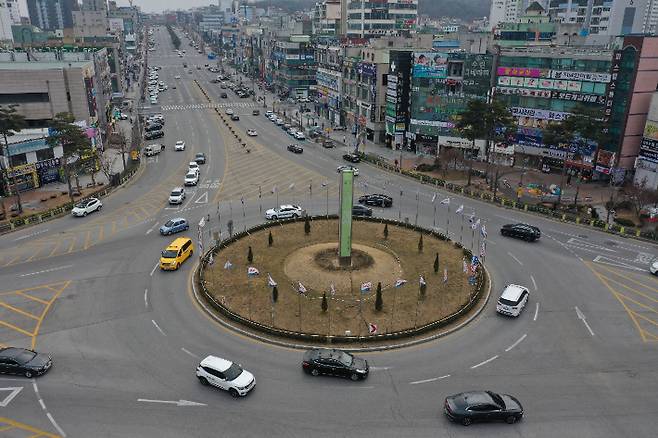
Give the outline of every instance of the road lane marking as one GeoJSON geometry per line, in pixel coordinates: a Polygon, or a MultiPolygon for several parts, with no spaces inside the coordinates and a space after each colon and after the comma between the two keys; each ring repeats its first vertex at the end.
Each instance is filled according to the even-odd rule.
{"type": "Polygon", "coordinates": [[[183,347],[181,347],[181,350],[185,353],[192,357],[197,358],[195,359],[199,359],[201,358],[183,347]]]}
{"type": "Polygon", "coordinates": [[[156,320],[152,320],[153,325],[154,325],[159,332],[164,336],[166,336],[166,335],[162,329],[160,327],[155,321],[156,320]]]}
{"type": "Polygon", "coordinates": [[[152,270],[150,274],[150,276],[154,276],[153,275],[159,264],[159,263],[160,262],[156,263],[152,270]]]}
{"type": "Polygon", "coordinates": [[[385,367],[371,366],[369,369],[372,371],[384,371],[389,370],[393,367],[385,367]]]}
{"type": "Polygon", "coordinates": [[[148,289],[145,289],[144,295],[144,299],[145,307],[149,308],[148,307],[148,289]]]}
{"type": "Polygon", "coordinates": [[[516,257],[510,252],[508,252],[508,255],[512,258],[518,263],[519,263],[519,265],[523,266],[523,263],[516,257]]]}
{"type": "Polygon", "coordinates": [[[0,302],[0,306],[9,309],[9,310],[22,315],[26,317],[30,318],[34,320],[38,320],[39,319],[37,316],[23,310],[10,305],[1,301],[0,302]]]}
{"type": "Polygon", "coordinates": [[[140,399],[142,398],[136,400],[139,402],[153,403],[168,404],[173,404],[179,407],[184,406],[208,406],[205,404],[181,399],[177,401],[175,400],[166,400],[144,399],[140,399]]]}
{"type": "Polygon", "coordinates": [[[428,383],[444,379],[450,377],[450,374],[449,374],[439,377],[438,377],[427,379],[410,382],[411,385],[415,385],[419,384],[428,383]]]}
{"type": "Polygon", "coordinates": [[[496,355],[478,364],[474,365],[469,368],[474,369],[475,369],[488,363],[491,362],[499,357],[500,356],[496,355]]]}
{"type": "Polygon", "coordinates": [[[527,336],[527,334],[523,334],[519,339],[510,346],[504,350],[506,351],[504,352],[508,352],[510,351],[523,341],[527,336]]]}
{"type": "Polygon", "coordinates": [[[536,321],[538,316],[539,308],[539,302],[537,302],[536,305],[535,311],[533,319],[533,321],[536,321]]]}
{"type": "Polygon", "coordinates": [[[64,266],[58,267],[45,270],[28,273],[20,275],[20,277],[24,277],[42,274],[70,268],[74,266],[72,265],[66,265],[64,266]]]}
{"type": "Polygon", "coordinates": [[[46,410],[46,408],[45,404],[41,398],[38,399],[40,400],[38,400],[40,404],[42,409],[45,410],[46,410]]]}
{"type": "Polygon", "coordinates": [[[583,323],[585,325],[591,336],[595,336],[593,331],[587,322],[585,316],[580,309],[576,306],[574,306],[577,316],[583,323]]]}
{"type": "Polygon", "coordinates": [[[67,253],[71,254],[70,253],[72,252],[77,241],[77,235],[73,235],[73,239],[71,241],[70,245],[69,245],[67,253]]]}
{"type": "Polygon", "coordinates": [[[84,243],[83,249],[86,250],[88,249],[90,245],[91,231],[87,231],[84,243]]]}
{"type": "Polygon", "coordinates": [[[538,288],[537,284],[533,275],[530,275],[531,280],[533,284],[533,286],[536,292],[538,289],[538,288]]]}
{"type": "Polygon", "coordinates": [[[48,257],[53,257],[58,249],[59,249],[60,244],[62,243],[62,239],[58,239],[54,247],[49,254],[48,257]]]}
{"type": "Polygon", "coordinates": [[[48,229],[44,229],[44,230],[39,231],[23,236],[17,238],[12,241],[15,242],[29,238],[44,233],[48,231],[48,229]]]}
{"type": "Polygon", "coordinates": [[[59,425],[56,422],[51,413],[47,412],[47,416],[50,421],[55,428],[61,436],[65,438],[67,436],[66,435],[59,425]]]}

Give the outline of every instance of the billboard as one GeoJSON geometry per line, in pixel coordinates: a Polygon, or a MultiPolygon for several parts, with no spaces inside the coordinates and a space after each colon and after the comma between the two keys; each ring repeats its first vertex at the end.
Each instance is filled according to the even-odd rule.
{"type": "Polygon", "coordinates": [[[413,57],[413,76],[416,78],[436,78],[443,79],[447,77],[447,71],[448,55],[444,53],[434,52],[414,52],[413,57]]]}

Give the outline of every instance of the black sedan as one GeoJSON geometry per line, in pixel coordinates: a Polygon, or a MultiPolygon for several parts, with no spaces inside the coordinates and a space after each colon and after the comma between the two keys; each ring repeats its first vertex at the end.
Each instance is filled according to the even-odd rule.
{"type": "Polygon", "coordinates": [[[343,377],[347,377],[354,381],[367,378],[369,371],[369,367],[366,360],[354,356],[341,350],[333,349],[314,349],[306,352],[303,358],[302,367],[305,372],[314,376],[322,374],[343,377]]]}
{"type": "Polygon", "coordinates": [[[520,238],[527,241],[535,241],[541,237],[541,233],[539,228],[526,224],[520,223],[515,224],[508,224],[504,225],[501,229],[501,234],[504,236],[515,237],[520,238]]]}
{"type": "Polygon", "coordinates": [[[164,131],[160,130],[156,130],[154,131],[149,131],[145,132],[144,137],[145,140],[150,140],[164,137],[164,131]]]}
{"type": "Polygon", "coordinates": [[[22,375],[29,378],[43,374],[51,368],[52,364],[52,360],[49,355],[35,352],[31,350],[14,347],[8,347],[0,349],[0,374],[22,375]]]}
{"type": "Polygon", "coordinates": [[[354,163],[357,163],[361,161],[360,157],[358,154],[352,153],[350,154],[344,154],[343,157],[344,160],[354,163]]]}
{"type": "Polygon", "coordinates": [[[303,149],[301,146],[293,144],[289,144],[287,147],[287,150],[294,153],[299,154],[303,153],[303,149]]]}
{"type": "Polygon", "coordinates": [[[240,119],[238,115],[232,114],[234,115],[230,115],[232,116],[230,117],[232,121],[239,121],[240,119]]]}
{"type": "Polygon", "coordinates": [[[473,391],[458,394],[446,397],[444,404],[444,413],[453,421],[459,422],[466,426],[475,422],[504,421],[511,425],[522,418],[524,412],[521,404],[515,397],[505,394],[499,394],[489,391],[473,391]]]}
{"type": "Polygon", "coordinates": [[[355,216],[372,216],[373,212],[372,209],[361,205],[354,205],[352,209],[352,215],[355,216]]]}
{"type": "Polygon", "coordinates": [[[357,201],[361,204],[383,207],[391,207],[393,202],[392,198],[386,195],[380,194],[368,194],[360,197],[357,201]]]}

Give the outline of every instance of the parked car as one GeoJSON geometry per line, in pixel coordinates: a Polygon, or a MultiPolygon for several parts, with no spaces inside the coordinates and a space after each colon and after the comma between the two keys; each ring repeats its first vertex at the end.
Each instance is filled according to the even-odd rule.
{"type": "Polygon", "coordinates": [[[361,204],[376,206],[383,207],[391,207],[393,202],[392,198],[386,195],[380,194],[368,194],[360,197],[357,201],[361,204]]]}
{"type": "Polygon", "coordinates": [[[514,237],[522,239],[528,241],[535,241],[541,237],[541,232],[537,227],[522,223],[515,224],[507,224],[502,226],[501,230],[501,234],[504,236],[514,237]]]}
{"type": "Polygon", "coordinates": [[[349,165],[342,165],[337,167],[337,173],[341,173],[344,170],[352,170],[355,177],[359,175],[359,169],[356,167],[349,165]]]}
{"type": "Polygon", "coordinates": [[[155,130],[157,131],[149,131],[145,132],[144,137],[145,140],[151,140],[160,138],[164,137],[164,131],[160,130],[155,130]]]}
{"type": "Polygon", "coordinates": [[[305,136],[302,132],[298,131],[293,135],[297,140],[305,140],[305,136]]]}
{"type": "Polygon", "coordinates": [[[519,316],[529,300],[529,290],[523,286],[513,284],[509,284],[504,289],[496,305],[496,311],[502,314],[516,317],[519,316]]]}
{"type": "Polygon", "coordinates": [[[76,217],[83,217],[93,212],[102,210],[102,204],[100,200],[92,197],[81,201],[73,207],[71,211],[72,215],[76,217]]]}
{"type": "Polygon", "coordinates": [[[325,148],[333,148],[334,146],[334,144],[332,140],[325,140],[324,142],[323,140],[322,146],[325,148]]]}
{"type": "Polygon", "coordinates": [[[225,114],[229,115],[233,115],[234,113],[233,109],[229,108],[228,107],[225,111],[225,114]]]}
{"type": "Polygon", "coordinates": [[[347,161],[354,163],[357,163],[361,161],[359,154],[351,153],[349,154],[344,154],[342,158],[347,161]]]}
{"type": "Polygon", "coordinates": [[[522,405],[515,397],[507,394],[498,394],[491,391],[472,391],[457,394],[446,397],[444,404],[444,411],[450,420],[461,423],[466,426],[478,421],[503,421],[512,424],[523,418],[524,411],[522,405]]]}
{"type": "Polygon", "coordinates": [[[265,214],[265,218],[269,220],[273,220],[291,218],[297,218],[303,216],[303,210],[301,207],[294,205],[282,205],[278,208],[272,209],[268,209],[265,214]]]}
{"type": "Polygon", "coordinates": [[[231,120],[234,121],[239,121],[240,119],[238,115],[234,114],[235,115],[231,115],[231,120]]]}
{"type": "Polygon", "coordinates": [[[211,385],[227,391],[232,397],[245,396],[255,387],[256,382],[253,374],[245,370],[239,365],[227,360],[214,356],[207,356],[198,365],[196,371],[196,375],[202,385],[206,386],[211,385]]]}
{"type": "Polygon", "coordinates": [[[658,275],[658,258],[656,258],[652,260],[652,261],[649,268],[650,273],[654,275],[658,275]]]}
{"type": "Polygon", "coordinates": [[[168,200],[169,204],[174,205],[182,204],[186,196],[185,191],[183,187],[176,187],[171,192],[168,200]]]}
{"type": "Polygon", "coordinates": [[[21,375],[30,378],[41,375],[48,371],[52,366],[52,359],[50,355],[40,353],[27,349],[15,347],[5,347],[0,349],[0,374],[21,375]]]}
{"type": "Polygon", "coordinates": [[[189,224],[185,218],[175,218],[168,221],[160,227],[159,231],[161,235],[169,235],[180,232],[185,231],[189,229],[189,224]]]}
{"type": "Polygon", "coordinates": [[[175,144],[175,151],[184,151],[185,149],[185,142],[181,140],[178,140],[175,144]]]}
{"type": "Polygon", "coordinates": [[[299,154],[303,153],[303,149],[301,146],[293,144],[289,144],[287,147],[287,150],[294,153],[299,154]]]}
{"type": "Polygon", "coordinates": [[[205,154],[200,152],[201,153],[196,153],[194,161],[199,164],[205,164],[206,162],[206,158],[205,154]]]}
{"type": "Polygon", "coordinates": [[[352,215],[355,216],[366,216],[370,217],[373,213],[372,209],[361,205],[354,205],[352,209],[352,215]]]}
{"type": "Polygon", "coordinates": [[[336,349],[331,349],[317,348],[305,352],[302,363],[302,367],[305,372],[314,376],[322,374],[349,378],[354,381],[367,378],[369,371],[368,362],[364,359],[356,357],[344,351],[336,349]]]}

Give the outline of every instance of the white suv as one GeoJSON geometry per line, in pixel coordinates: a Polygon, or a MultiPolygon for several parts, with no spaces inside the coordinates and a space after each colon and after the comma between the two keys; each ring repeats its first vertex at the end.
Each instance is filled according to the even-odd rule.
{"type": "Polygon", "coordinates": [[[497,312],[503,314],[511,316],[519,316],[519,315],[527,303],[529,298],[529,292],[527,288],[523,286],[512,284],[506,286],[501,295],[497,303],[496,308],[497,312]]]}
{"type": "Polygon", "coordinates": [[[172,191],[169,197],[168,202],[173,205],[182,204],[185,198],[186,197],[185,192],[183,187],[177,187],[172,190],[172,191]]]}
{"type": "Polygon", "coordinates": [[[294,205],[282,205],[278,208],[274,209],[268,209],[265,214],[265,218],[269,220],[274,220],[288,218],[297,218],[303,216],[303,210],[301,207],[294,205]]]}
{"type": "Polygon", "coordinates": [[[185,142],[180,140],[175,143],[175,151],[184,151],[185,149],[185,142]]]}
{"type": "Polygon", "coordinates": [[[227,391],[234,397],[243,396],[247,395],[255,386],[256,382],[252,373],[242,369],[239,365],[227,360],[210,355],[201,361],[196,370],[196,375],[202,385],[211,385],[227,391]]]}

